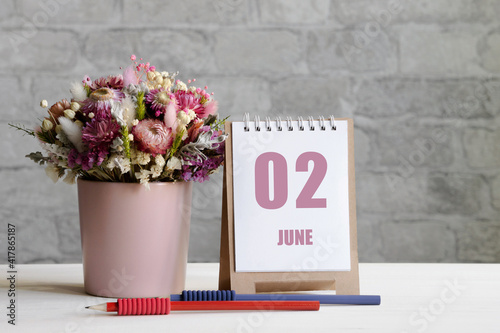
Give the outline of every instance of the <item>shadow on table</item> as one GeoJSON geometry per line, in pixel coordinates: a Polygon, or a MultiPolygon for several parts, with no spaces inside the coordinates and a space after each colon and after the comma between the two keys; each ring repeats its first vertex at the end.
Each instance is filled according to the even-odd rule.
{"type": "Polygon", "coordinates": [[[85,293],[83,284],[61,283],[39,283],[35,284],[27,283],[22,283],[18,285],[17,284],[16,289],[20,291],[25,290],[33,291],[38,292],[46,292],[62,294],[79,295],[89,295],[85,293]]]}

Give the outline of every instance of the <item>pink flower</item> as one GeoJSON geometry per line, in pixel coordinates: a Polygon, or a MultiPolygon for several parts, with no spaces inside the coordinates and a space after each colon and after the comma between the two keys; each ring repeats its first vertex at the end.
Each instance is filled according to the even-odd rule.
{"type": "Polygon", "coordinates": [[[196,113],[199,118],[202,118],[205,113],[205,108],[201,101],[201,96],[197,96],[194,92],[188,91],[179,90],[175,92],[175,95],[178,108],[178,112],[182,110],[187,113],[192,110],[196,113]]]}
{"type": "Polygon", "coordinates": [[[154,112],[154,117],[159,117],[167,112],[168,106],[172,104],[175,105],[175,95],[167,91],[163,88],[159,88],[151,91],[146,97],[145,100],[146,105],[154,112]]]}
{"type": "Polygon", "coordinates": [[[125,95],[120,91],[115,89],[102,87],[94,91],[90,94],[89,98],[84,101],[81,110],[84,114],[88,115],[89,113],[93,113],[95,117],[100,119],[105,118],[109,118],[111,109],[111,102],[114,101],[119,102],[125,95]]]}
{"type": "Polygon", "coordinates": [[[110,118],[102,118],[104,119],[93,118],[82,130],[82,140],[89,148],[91,150],[98,147],[101,149],[106,149],[110,146],[113,141],[119,134],[120,128],[119,124],[110,118]]]}
{"type": "Polygon", "coordinates": [[[165,154],[168,149],[172,146],[173,140],[173,136],[171,131],[162,121],[155,119],[146,119],[141,121],[133,128],[132,133],[134,136],[134,141],[137,145],[137,148],[141,151],[155,155],[158,154],[165,154]]]}
{"type": "Polygon", "coordinates": [[[128,87],[130,84],[134,84],[135,85],[139,83],[139,81],[133,67],[131,65],[124,70],[123,77],[123,83],[124,87],[128,87]]]}

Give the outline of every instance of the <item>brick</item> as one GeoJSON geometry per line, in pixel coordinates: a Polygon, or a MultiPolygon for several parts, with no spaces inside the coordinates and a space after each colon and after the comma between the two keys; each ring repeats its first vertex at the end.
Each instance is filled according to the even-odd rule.
{"type": "Polygon", "coordinates": [[[222,179],[223,173],[220,171],[210,175],[210,180],[201,184],[196,184],[193,187],[193,193],[191,209],[192,221],[194,223],[199,219],[213,219],[220,218],[222,201],[222,179]]]}
{"type": "Polygon", "coordinates": [[[214,53],[217,65],[220,71],[231,74],[257,74],[261,75],[284,74],[293,74],[302,73],[306,70],[301,49],[301,43],[298,36],[288,31],[273,30],[263,31],[222,30],[218,32],[215,37],[214,53]]]}
{"type": "Polygon", "coordinates": [[[154,1],[146,1],[124,0],[124,21],[127,25],[158,26],[164,26],[166,21],[169,24],[182,24],[192,26],[203,26],[207,24],[221,24],[219,25],[246,23],[248,14],[248,0],[242,0],[231,1],[221,0],[202,2],[194,0],[176,1],[163,2],[161,3],[154,1]]]}
{"type": "Polygon", "coordinates": [[[478,65],[478,55],[476,46],[478,39],[478,34],[470,31],[458,30],[448,31],[428,29],[415,29],[400,30],[400,57],[401,73],[406,74],[437,76],[457,76],[480,75],[485,73],[478,65]]]}
{"type": "Polygon", "coordinates": [[[51,26],[55,24],[83,24],[85,25],[118,22],[121,15],[120,3],[116,0],[107,1],[91,0],[46,0],[42,1],[34,0],[21,0],[19,3],[20,10],[23,16],[31,22],[40,27],[51,26]],[[41,23],[46,21],[46,24],[41,23]]]}
{"type": "Polygon", "coordinates": [[[2,9],[0,12],[0,25],[4,25],[9,19],[16,15],[16,11],[15,7],[14,0],[6,0],[2,2],[2,9]]]}
{"type": "Polygon", "coordinates": [[[197,77],[197,84],[203,87],[206,85],[209,91],[214,93],[214,98],[218,101],[220,117],[232,116],[228,119],[234,121],[241,120],[243,115],[248,112],[252,115],[257,114],[261,116],[267,115],[271,109],[271,91],[269,82],[256,78],[247,78],[235,76],[233,77],[214,77],[209,76],[205,77],[197,77]]]}
{"type": "Polygon", "coordinates": [[[60,256],[58,248],[58,239],[56,227],[53,220],[53,212],[46,208],[40,208],[35,211],[28,209],[29,205],[26,201],[22,207],[15,207],[3,208],[0,212],[1,220],[16,225],[16,260],[18,264],[35,263],[55,263],[60,256]]]}
{"type": "Polygon", "coordinates": [[[397,48],[389,36],[382,29],[374,32],[369,30],[368,35],[363,27],[347,31],[325,30],[316,30],[309,32],[308,37],[307,57],[310,70],[316,74],[322,74],[345,70],[347,69],[355,72],[376,71],[386,73],[391,73],[396,71],[397,67],[397,48]]]}
{"type": "Polygon", "coordinates": [[[81,262],[81,238],[79,224],[79,210],[70,210],[68,211],[61,211],[53,218],[57,229],[58,241],[58,249],[62,255],[61,261],[67,262],[71,259],[75,262],[81,262]]]}
{"type": "Polygon", "coordinates": [[[492,190],[492,200],[493,206],[499,210],[500,210],[500,176],[497,176],[493,181],[491,184],[492,190]]]}
{"type": "Polygon", "coordinates": [[[404,8],[403,6],[389,6],[389,2],[397,5],[398,1],[377,0],[361,0],[355,1],[337,0],[333,0],[330,8],[331,16],[335,22],[341,23],[343,25],[350,26],[362,23],[381,21],[383,27],[393,23],[398,15],[399,16],[404,8]],[[380,16],[385,18],[384,22],[379,18],[380,16]],[[387,12],[391,15],[385,14],[380,14],[387,12]]]}
{"type": "Polygon", "coordinates": [[[0,76],[0,95],[3,99],[3,103],[8,106],[1,109],[0,112],[0,119],[3,121],[14,122],[24,120],[31,120],[36,113],[29,110],[29,98],[26,98],[27,93],[22,93],[29,89],[26,83],[22,82],[21,78],[14,76],[9,75],[5,76],[0,76]]]}
{"type": "Polygon", "coordinates": [[[356,186],[357,204],[358,210],[364,213],[394,213],[401,212],[408,213],[425,211],[427,207],[426,189],[427,179],[420,175],[413,175],[412,177],[406,178],[393,174],[379,174],[364,172],[358,172],[356,175],[356,186]]]}
{"type": "Polygon", "coordinates": [[[491,168],[500,166],[500,132],[496,131],[491,131],[479,128],[466,128],[464,133],[463,142],[468,165],[472,167],[483,168],[491,168]]]}
{"type": "Polygon", "coordinates": [[[498,9],[493,1],[488,0],[478,3],[473,0],[444,0],[440,1],[424,0],[422,1],[402,1],[404,9],[401,13],[400,18],[401,22],[410,21],[416,22],[433,23],[470,22],[487,22],[495,19],[495,12],[498,13],[498,9]]]}
{"type": "Polygon", "coordinates": [[[455,155],[460,147],[454,147],[454,142],[453,138],[455,129],[451,129],[439,126],[422,126],[413,122],[396,123],[392,123],[381,126],[377,129],[377,136],[374,143],[373,153],[374,157],[373,161],[383,166],[390,166],[392,170],[396,169],[401,175],[406,175],[414,173],[415,171],[424,167],[449,167],[455,159],[455,155]]]}
{"type": "Polygon", "coordinates": [[[81,81],[86,73],[82,71],[82,73],[71,76],[39,75],[32,78],[31,87],[31,98],[29,108],[31,120],[39,119],[43,117],[47,116],[47,109],[44,109],[39,106],[41,100],[47,100],[49,108],[57,102],[63,99],[71,100],[72,96],[70,92],[70,87],[72,82],[81,82],[81,81]]]}
{"type": "Polygon", "coordinates": [[[500,59],[500,32],[496,32],[488,35],[482,46],[480,54],[483,68],[488,71],[497,73],[500,72],[500,61],[497,60],[500,59]]]}
{"type": "Polygon", "coordinates": [[[219,257],[220,231],[220,226],[222,198],[222,172],[218,172],[210,176],[210,181],[199,184],[194,184],[193,188],[191,228],[189,251],[189,262],[210,262],[217,261],[219,257]]]}
{"type": "Polygon", "coordinates": [[[463,229],[458,235],[458,260],[465,262],[489,262],[496,263],[500,261],[500,248],[498,245],[498,240],[500,237],[500,225],[498,221],[474,221],[466,224],[463,229]]]}
{"type": "Polygon", "coordinates": [[[454,232],[446,226],[446,224],[440,221],[435,221],[417,220],[415,221],[406,221],[388,222],[381,225],[381,233],[383,244],[383,249],[382,251],[384,259],[389,262],[445,262],[456,261],[456,255],[455,251],[456,245],[456,240],[454,232]]]}
{"type": "Polygon", "coordinates": [[[480,210],[482,206],[480,199],[487,190],[482,180],[480,175],[473,175],[454,173],[434,173],[429,176],[426,193],[427,197],[427,212],[446,214],[453,214],[472,215],[480,210]]]}
{"type": "Polygon", "coordinates": [[[210,51],[210,42],[208,36],[199,31],[190,31],[186,30],[178,31],[164,31],[152,30],[141,35],[140,46],[137,52],[147,55],[151,55],[149,59],[145,59],[161,70],[170,71],[180,71],[180,78],[184,80],[203,74],[216,72],[214,62],[213,55],[210,51]]]}
{"type": "Polygon", "coordinates": [[[100,34],[90,34],[85,43],[85,56],[101,71],[99,75],[105,75],[101,72],[106,69],[111,74],[120,72],[116,68],[120,66],[126,67],[130,64],[129,55],[136,54],[139,58],[143,55],[152,55],[143,59],[156,67],[160,71],[179,71],[184,75],[196,75],[212,71],[212,57],[205,52],[209,44],[205,35],[195,31],[168,31],[162,30],[142,31],[110,30],[100,34]],[[117,39],[121,43],[116,43],[117,39]]]}
{"type": "MultiPolygon", "coordinates": [[[[3,157],[0,162],[0,168],[32,167],[36,164],[24,156],[30,153],[37,151],[41,151],[41,148],[38,144],[37,139],[13,128],[8,127],[3,123],[2,129],[0,132],[0,149],[3,157]]],[[[29,128],[34,126],[26,126],[25,127],[29,128]]],[[[18,122],[14,122],[15,124],[19,124],[18,122]]]]}
{"type": "Polygon", "coordinates": [[[356,183],[357,203],[360,210],[367,213],[418,213],[425,212],[429,214],[437,213],[444,214],[461,214],[469,216],[479,211],[481,207],[479,198],[486,190],[480,176],[475,175],[433,173],[426,177],[417,171],[405,177],[390,173],[358,173],[356,183]]]}
{"type": "MultiPolygon", "coordinates": [[[[111,30],[105,31],[99,31],[88,35],[84,43],[84,53],[89,62],[100,71],[96,73],[102,76],[106,74],[112,74],[117,73],[117,67],[123,66],[124,68],[130,64],[129,57],[140,50],[140,39],[143,34],[137,31],[111,30]],[[103,73],[102,70],[114,71],[107,73],[103,73]]],[[[88,74],[92,77],[91,73],[88,74]]]]}
{"type": "Polygon", "coordinates": [[[299,116],[312,116],[316,118],[319,116],[329,117],[332,113],[337,118],[345,115],[337,113],[342,109],[341,100],[349,95],[350,87],[349,80],[343,78],[325,79],[305,77],[307,78],[294,78],[281,80],[272,86],[272,102],[273,110],[284,115],[299,116]]]}
{"type": "Polygon", "coordinates": [[[481,1],[480,6],[473,0],[443,0],[439,1],[425,0],[415,1],[393,0],[361,0],[357,1],[333,0],[331,8],[331,13],[334,20],[345,25],[353,25],[362,22],[377,21],[383,26],[411,22],[421,23],[446,24],[454,22],[488,22],[495,19],[495,14],[498,14],[499,10],[493,0],[481,1]]]}
{"type": "Polygon", "coordinates": [[[51,75],[58,72],[66,72],[72,70],[78,61],[79,50],[77,38],[75,33],[64,31],[47,31],[35,28],[32,30],[25,29],[21,30],[16,29],[8,32],[4,35],[4,40],[0,45],[0,57],[5,60],[0,63],[0,71],[16,72],[25,71],[33,71],[50,72],[51,75]]]}
{"type": "Polygon", "coordinates": [[[366,215],[358,210],[357,219],[358,254],[360,262],[384,262],[385,260],[382,254],[382,238],[379,218],[372,215],[366,215]]]}
{"type": "Polygon", "coordinates": [[[46,176],[43,166],[35,166],[31,168],[22,168],[0,169],[0,175],[3,180],[2,186],[0,189],[0,198],[2,198],[0,205],[0,209],[9,208],[21,211],[21,210],[31,211],[34,221],[38,215],[37,211],[41,209],[47,209],[57,211],[66,211],[70,209],[76,211],[77,209],[77,203],[76,186],[72,186],[59,181],[56,185],[46,176]]]}
{"type": "Polygon", "coordinates": [[[440,79],[430,79],[426,80],[392,77],[376,79],[366,79],[355,85],[354,91],[357,101],[356,113],[372,117],[385,116],[399,116],[403,114],[408,114],[422,116],[433,116],[443,118],[491,118],[497,114],[500,103],[500,98],[496,97],[500,89],[495,86],[496,82],[488,82],[478,79],[460,80],[450,79],[446,80],[440,79]]]}
{"type": "Polygon", "coordinates": [[[369,136],[366,132],[359,128],[355,127],[354,134],[354,146],[355,158],[356,170],[360,170],[366,166],[371,162],[371,140],[369,136]]]}
{"type": "Polygon", "coordinates": [[[319,24],[324,23],[327,19],[329,14],[330,0],[309,0],[305,1],[297,0],[275,0],[267,1],[259,0],[258,2],[260,18],[262,23],[287,24],[319,24]]]}
{"type": "Polygon", "coordinates": [[[219,249],[220,239],[220,215],[219,218],[206,218],[200,217],[195,220],[192,219],[188,259],[189,262],[213,262],[218,260],[220,253],[219,249]]]}

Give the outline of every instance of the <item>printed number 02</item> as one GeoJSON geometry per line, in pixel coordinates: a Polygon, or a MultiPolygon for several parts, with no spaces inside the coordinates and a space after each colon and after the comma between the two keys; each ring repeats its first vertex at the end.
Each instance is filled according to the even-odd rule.
{"type": "MultiPolygon", "coordinates": [[[[257,202],[262,208],[269,209],[277,209],[283,207],[287,200],[288,192],[288,186],[287,165],[286,160],[281,154],[274,152],[268,152],[260,155],[255,162],[255,193],[257,202]],[[273,200],[270,199],[269,186],[269,163],[273,161],[274,195],[273,200]]],[[[313,198],[313,196],[323,180],[326,174],[327,168],[327,162],[324,156],[316,152],[305,152],[298,157],[296,163],[296,172],[308,172],[308,162],[313,160],[314,166],[308,180],[296,200],[296,208],[326,208],[326,198],[313,198]]]]}

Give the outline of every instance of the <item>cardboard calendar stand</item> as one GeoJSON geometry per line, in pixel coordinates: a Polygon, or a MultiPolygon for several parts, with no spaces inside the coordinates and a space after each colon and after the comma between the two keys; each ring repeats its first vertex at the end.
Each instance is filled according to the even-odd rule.
{"type": "Polygon", "coordinates": [[[236,272],[235,267],[234,211],[233,206],[233,185],[232,122],[225,122],[225,132],[230,135],[226,141],[223,187],[222,219],[220,253],[219,290],[234,290],[238,293],[250,294],[261,292],[278,292],[324,290],[335,290],[336,294],[353,295],[359,295],[359,282],[358,259],[357,240],[355,188],[353,119],[337,119],[348,121],[348,169],[349,211],[350,263],[351,271],[301,271],[279,272],[236,272]]]}

